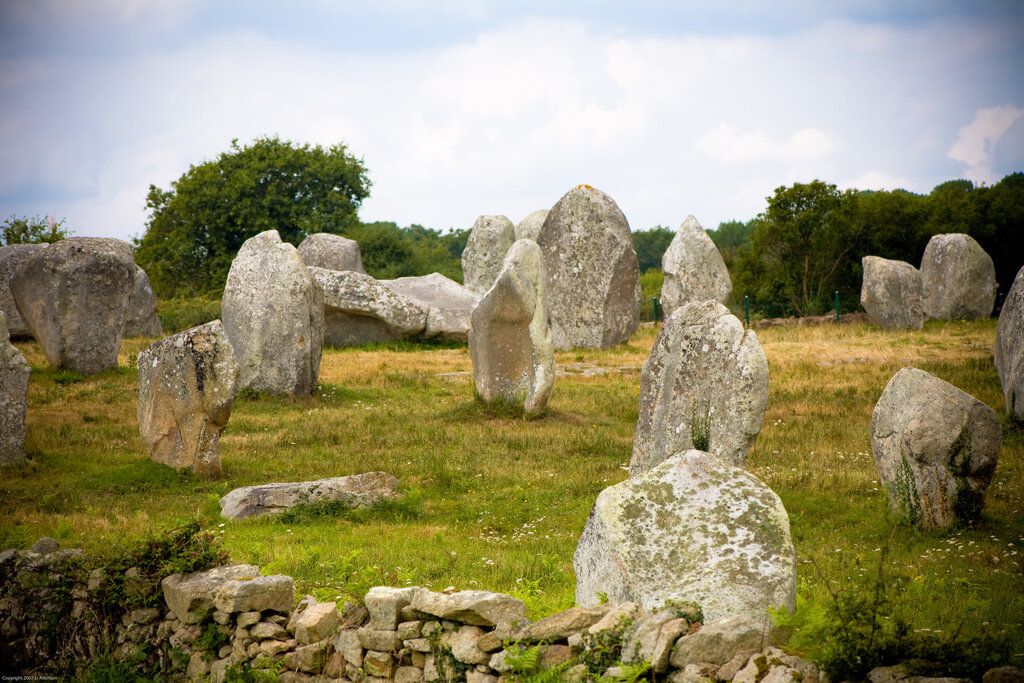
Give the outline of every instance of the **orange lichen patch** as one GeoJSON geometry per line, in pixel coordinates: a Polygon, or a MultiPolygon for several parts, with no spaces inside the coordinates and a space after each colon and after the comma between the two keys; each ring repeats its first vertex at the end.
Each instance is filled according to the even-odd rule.
{"type": "Polygon", "coordinates": [[[586,189],[592,191],[595,189],[591,186],[587,184],[580,184],[579,186],[578,184],[578,189],[586,189]]]}

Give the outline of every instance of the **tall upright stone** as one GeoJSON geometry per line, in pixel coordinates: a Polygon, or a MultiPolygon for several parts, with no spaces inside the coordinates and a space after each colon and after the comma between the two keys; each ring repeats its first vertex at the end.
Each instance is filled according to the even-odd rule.
{"type": "Polygon", "coordinates": [[[549,213],[549,209],[541,209],[532,212],[522,219],[515,227],[515,237],[517,240],[524,239],[529,239],[535,241],[549,213]]]}
{"type": "Polygon", "coordinates": [[[922,329],[924,316],[922,304],[921,279],[920,272],[909,263],[869,255],[862,258],[862,266],[863,274],[860,301],[872,322],[885,329],[922,329]]]}
{"type": "Polygon", "coordinates": [[[46,248],[48,244],[13,244],[0,247],[0,309],[6,316],[10,339],[31,339],[31,334],[18,312],[10,286],[10,281],[21,268],[26,263],[42,250],[46,248]]]}
{"type": "Polygon", "coordinates": [[[715,300],[724,303],[732,291],[731,279],[718,249],[694,216],[689,215],[681,225],[662,258],[664,281],[659,299],[666,317],[678,308],[691,301],[715,300]]]}
{"type": "Polygon", "coordinates": [[[222,474],[219,452],[219,436],[227,425],[238,390],[239,367],[220,320],[216,320],[157,341],[138,355],[139,399],[137,414],[141,435],[153,460],[178,468],[189,468],[202,476],[216,477],[222,474]]]}
{"type": "Polygon", "coordinates": [[[1024,418],[1024,266],[1018,272],[1002,306],[997,328],[994,357],[996,367],[1003,391],[1007,412],[1024,418]]]}
{"type": "Polygon", "coordinates": [[[617,205],[608,195],[587,185],[581,185],[567,192],[551,209],[536,239],[543,252],[548,273],[548,293],[553,343],[558,350],[579,347],[606,348],[626,341],[638,327],[641,304],[638,263],[627,220],[617,205]]]}
{"type": "Polygon", "coordinates": [[[539,246],[533,240],[517,240],[505,257],[503,267],[494,284],[473,312],[469,343],[477,393],[485,402],[502,402],[521,405],[527,414],[538,414],[546,405],[555,378],[555,363],[546,303],[546,273],[543,256],[539,246]]]}
{"type": "Polygon", "coordinates": [[[238,252],[229,271],[222,301],[223,325],[240,367],[240,387],[277,394],[307,395],[314,389],[318,376],[324,335],[324,314],[323,295],[295,247],[281,241],[277,230],[269,230],[248,239],[238,252]]]}
{"type": "Polygon", "coordinates": [[[9,336],[4,312],[0,310],[0,465],[12,464],[24,458],[24,444],[26,435],[27,389],[31,370],[21,352],[11,344],[9,336]]]}
{"type": "Polygon", "coordinates": [[[127,242],[110,238],[72,237],[52,244],[36,254],[20,268],[11,281],[11,290],[20,314],[30,332],[40,342],[49,364],[88,375],[117,367],[117,357],[121,347],[126,307],[135,283],[135,265],[131,247],[127,242]]]}
{"type": "Polygon", "coordinates": [[[337,271],[354,271],[360,273],[365,273],[361,258],[361,251],[357,241],[341,236],[329,233],[314,233],[306,237],[298,247],[299,253],[306,265],[337,271]]]}
{"type": "Polygon", "coordinates": [[[748,329],[719,302],[706,301],[687,303],[667,319],[641,372],[639,414],[629,471],[631,477],[644,473],[675,453],[692,448],[704,450],[732,465],[741,466],[761,429],[768,399],[769,373],[767,359],[755,333],[748,329]],[[694,437],[707,439],[707,444],[694,443],[694,437]]]}
{"type": "Polygon", "coordinates": [[[515,227],[506,216],[485,216],[478,217],[472,229],[461,258],[464,284],[469,289],[483,295],[490,289],[501,270],[505,256],[515,239],[515,227]]]}
{"type": "Polygon", "coordinates": [[[157,299],[153,290],[147,273],[136,264],[135,269],[134,285],[125,314],[125,320],[124,337],[142,336],[147,337],[157,337],[162,336],[163,331],[157,312],[157,299]]]}
{"type": "Polygon", "coordinates": [[[954,233],[935,235],[929,240],[922,258],[920,271],[924,312],[928,317],[938,319],[985,318],[992,314],[996,293],[996,285],[994,264],[991,258],[973,238],[966,234],[954,233]]]}

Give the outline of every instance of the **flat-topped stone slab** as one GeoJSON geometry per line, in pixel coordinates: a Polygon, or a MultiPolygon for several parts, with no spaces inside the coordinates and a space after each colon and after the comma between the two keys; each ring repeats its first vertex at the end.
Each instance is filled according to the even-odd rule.
{"type": "Polygon", "coordinates": [[[304,482],[275,483],[237,488],[230,492],[220,500],[221,513],[226,519],[239,520],[261,515],[276,514],[299,505],[327,502],[340,503],[352,508],[367,507],[399,497],[399,480],[392,475],[382,472],[372,472],[355,475],[304,482]]]}

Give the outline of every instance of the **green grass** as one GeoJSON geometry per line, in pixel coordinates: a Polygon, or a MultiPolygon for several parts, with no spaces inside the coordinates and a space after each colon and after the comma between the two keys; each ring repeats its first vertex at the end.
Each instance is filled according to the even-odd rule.
{"type": "MultiPolygon", "coordinates": [[[[126,339],[119,370],[78,379],[50,369],[35,343],[19,343],[33,368],[29,392],[28,461],[0,470],[0,547],[28,547],[42,534],[94,551],[198,518],[216,530],[233,561],[259,564],[265,572],[293,575],[300,590],[324,599],[355,600],[374,584],[469,588],[508,592],[523,599],[534,619],[574,603],[573,551],[598,492],[625,478],[637,416],[639,372],[658,330],[646,325],[627,344],[608,350],[581,350],[557,354],[560,365],[584,362],[633,370],[600,377],[558,376],[547,413],[534,419],[477,402],[470,374],[471,365],[465,345],[385,345],[324,351],[319,388],[311,397],[240,396],[220,444],[225,479],[211,482],[149,461],[136,424],[137,380],[131,361],[148,342],[126,339]],[[286,517],[229,522],[219,519],[218,498],[238,486],[339,476],[374,470],[398,476],[409,497],[376,511],[342,512],[328,508],[299,511],[286,517]]],[[[897,369],[912,364],[955,384],[1006,415],[991,358],[995,321],[967,323],[928,323],[922,332],[888,333],[866,326],[767,329],[758,332],[771,365],[771,392],[765,424],[746,465],[780,495],[790,514],[802,596],[814,604],[829,601],[826,585],[840,588],[873,571],[884,540],[891,532],[889,577],[904,599],[897,608],[920,630],[973,632],[1006,630],[1016,634],[1015,652],[1024,652],[1024,430],[1006,418],[999,465],[978,527],[950,532],[924,532],[892,525],[870,451],[870,423],[874,402],[897,369]]]]}

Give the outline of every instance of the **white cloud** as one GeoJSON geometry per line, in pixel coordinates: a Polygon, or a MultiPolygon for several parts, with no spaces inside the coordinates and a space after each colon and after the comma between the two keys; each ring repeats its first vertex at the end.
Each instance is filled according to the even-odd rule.
{"type": "Polygon", "coordinates": [[[977,110],[971,124],[960,128],[956,140],[948,151],[948,157],[963,163],[968,167],[966,171],[967,179],[981,183],[993,183],[999,180],[999,176],[993,171],[992,162],[996,145],[1007,131],[1020,119],[1024,116],[1024,110],[1011,104],[977,110]]]}
{"type": "Polygon", "coordinates": [[[742,132],[733,124],[721,122],[695,141],[694,146],[706,156],[717,163],[728,164],[745,164],[768,161],[787,163],[797,161],[818,160],[829,155],[837,149],[837,145],[829,139],[825,133],[815,128],[807,128],[796,131],[785,139],[772,139],[764,129],[759,128],[749,132],[742,132]]]}

